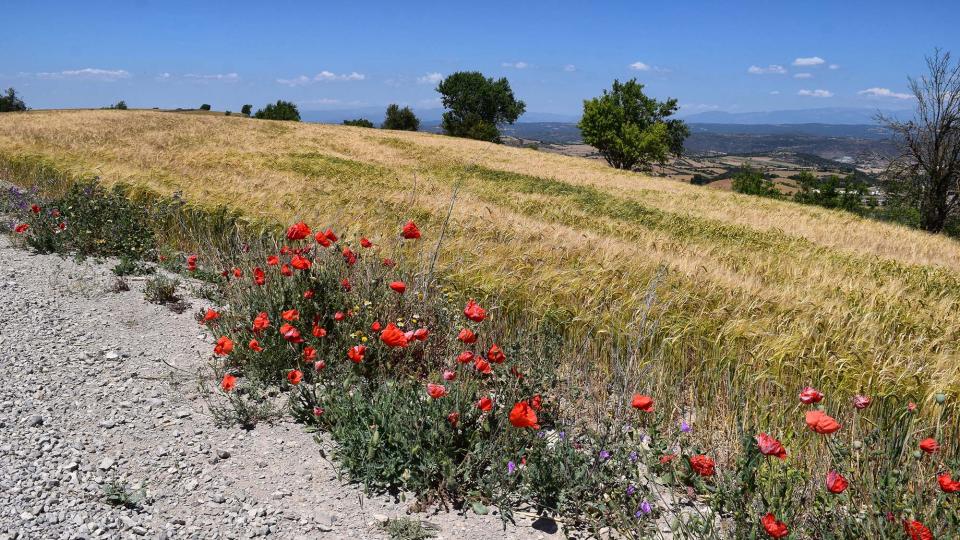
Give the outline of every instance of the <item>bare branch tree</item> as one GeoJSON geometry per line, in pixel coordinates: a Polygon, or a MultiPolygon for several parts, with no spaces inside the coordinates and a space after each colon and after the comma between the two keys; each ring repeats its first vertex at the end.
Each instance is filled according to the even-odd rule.
{"type": "Polygon", "coordinates": [[[877,120],[892,132],[900,150],[899,155],[891,161],[884,175],[884,184],[889,196],[910,205],[918,211],[922,228],[933,233],[941,232],[950,219],[957,215],[960,205],[960,62],[952,63],[950,53],[936,49],[933,56],[926,58],[928,73],[917,79],[909,78],[910,89],[916,100],[915,119],[906,122],[884,115],[878,115],[877,120]]]}

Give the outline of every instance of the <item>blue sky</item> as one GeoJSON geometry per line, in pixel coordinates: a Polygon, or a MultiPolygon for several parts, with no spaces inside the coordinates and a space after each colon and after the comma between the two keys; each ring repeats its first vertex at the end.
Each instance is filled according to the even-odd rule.
{"type": "Polygon", "coordinates": [[[746,111],[825,107],[907,108],[906,75],[922,73],[924,56],[938,46],[960,55],[956,1],[781,1],[539,2],[345,2],[61,1],[30,0],[6,5],[0,27],[0,87],[15,86],[33,108],[100,107],[124,98],[131,107],[194,107],[206,102],[218,109],[238,110],[243,103],[261,104],[281,98],[297,102],[303,110],[371,107],[396,102],[426,109],[440,106],[434,88],[438,77],[459,70],[478,70],[490,76],[506,76],[531,111],[577,115],[584,99],[598,94],[614,79],[638,78],[655,97],[677,97],[687,113],[715,110],[746,111]]]}

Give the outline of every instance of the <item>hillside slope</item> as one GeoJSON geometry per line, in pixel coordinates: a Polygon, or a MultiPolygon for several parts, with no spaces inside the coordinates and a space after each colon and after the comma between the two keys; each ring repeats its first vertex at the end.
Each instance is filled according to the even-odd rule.
{"type": "Polygon", "coordinates": [[[254,217],[285,223],[299,217],[356,236],[372,231],[393,230],[402,219],[416,218],[435,243],[456,186],[460,187],[440,256],[440,271],[453,286],[472,294],[496,293],[501,301],[560,317],[575,335],[631,334],[642,317],[648,286],[662,265],[668,268],[654,303],[660,330],[695,368],[708,360],[758,380],[789,381],[790,387],[817,379],[853,391],[932,393],[941,390],[960,391],[960,244],[952,240],[824,209],[718,191],[613,170],[598,162],[428,134],[143,111],[47,111],[0,115],[0,160],[20,163],[41,158],[64,170],[101,176],[106,183],[128,182],[204,205],[226,204],[254,217]]]}

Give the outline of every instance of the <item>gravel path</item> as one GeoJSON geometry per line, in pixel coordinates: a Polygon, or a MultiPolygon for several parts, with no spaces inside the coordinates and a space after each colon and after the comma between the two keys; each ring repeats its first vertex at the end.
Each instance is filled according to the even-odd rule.
{"type": "MultiPolygon", "coordinates": [[[[131,281],[130,292],[109,292],[113,279],[109,264],[79,263],[52,255],[35,255],[12,247],[8,238],[0,235],[0,540],[21,539],[135,538],[386,538],[377,521],[405,515],[405,505],[383,497],[368,498],[359,487],[339,481],[335,467],[320,457],[317,444],[296,423],[263,424],[250,432],[215,427],[200,394],[197,373],[204,368],[213,343],[193,318],[202,301],[189,297],[192,307],[181,315],[143,300],[143,281],[131,281]],[[107,503],[106,488],[126,482],[130,493],[144,489],[146,496],[138,508],[127,508],[107,503]]],[[[442,513],[414,515],[439,527],[439,538],[467,540],[484,539],[556,538],[562,535],[542,532],[521,521],[504,531],[498,517],[442,513]]]]}

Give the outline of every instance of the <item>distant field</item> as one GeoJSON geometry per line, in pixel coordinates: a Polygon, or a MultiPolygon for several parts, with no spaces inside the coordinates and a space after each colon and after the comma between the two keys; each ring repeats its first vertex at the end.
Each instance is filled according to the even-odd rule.
{"type": "Polygon", "coordinates": [[[960,390],[960,244],[949,239],[815,207],[753,197],[612,170],[602,162],[433,135],[325,125],[272,122],[210,114],[192,115],[145,111],[44,111],[0,116],[0,159],[9,162],[47,161],[68,172],[99,174],[106,183],[126,182],[167,194],[182,192],[185,200],[202,205],[224,204],[257,218],[284,223],[300,217],[353,235],[390,233],[406,217],[416,218],[434,243],[455,186],[460,185],[450,232],[440,255],[441,273],[454,286],[471,294],[497,294],[506,304],[561,318],[574,336],[631,335],[641,315],[649,284],[663,264],[668,270],[654,303],[662,334],[694,367],[729,369],[757,381],[792,389],[808,382],[863,392],[916,392],[928,398],[938,390],[960,390]]]}

